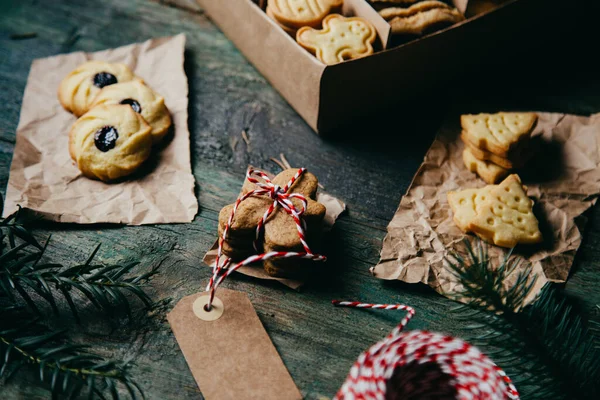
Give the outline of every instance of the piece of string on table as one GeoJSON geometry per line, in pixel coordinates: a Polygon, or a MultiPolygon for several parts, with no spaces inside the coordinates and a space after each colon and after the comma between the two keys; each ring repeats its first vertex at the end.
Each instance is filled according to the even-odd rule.
{"type": "Polygon", "coordinates": [[[210,293],[209,300],[205,307],[205,311],[211,311],[216,290],[224,279],[243,266],[275,258],[294,258],[309,259],[315,261],[325,261],[326,257],[322,255],[313,253],[306,241],[306,224],[302,217],[308,206],[307,199],[299,193],[287,193],[292,185],[306,172],[306,168],[300,168],[285,186],[281,187],[272,183],[268,175],[261,171],[250,168],[246,174],[246,179],[255,184],[257,188],[245,194],[241,194],[235,202],[227,223],[218,242],[218,250],[211,277],[206,288],[210,293]],[[275,251],[253,255],[233,265],[231,258],[223,255],[223,245],[226,239],[240,204],[251,196],[267,196],[273,201],[258,222],[255,237],[253,244],[255,251],[259,253],[260,246],[259,239],[269,216],[279,207],[289,214],[296,225],[298,236],[305,252],[295,252],[275,251]],[[291,199],[297,199],[301,202],[300,209],[296,207],[291,199]]]}

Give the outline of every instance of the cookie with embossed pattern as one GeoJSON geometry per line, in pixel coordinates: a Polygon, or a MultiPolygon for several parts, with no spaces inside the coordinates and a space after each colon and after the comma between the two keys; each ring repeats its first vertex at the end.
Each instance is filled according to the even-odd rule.
{"type": "Polygon", "coordinates": [[[343,61],[367,56],[374,53],[373,44],[376,38],[376,31],[372,24],[364,18],[358,17],[354,17],[348,18],[337,14],[333,14],[326,17],[323,21],[323,29],[319,30],[309,27],[305,27],[298,30],[296,37],[297,42],[303,47],[315,55],[317,59],[328,65],[336,64],[343,61]]]}
{"type": "Polygon", "coordinates": [[[306,26],[315,27],[319,27],[324,18],[331,13],[336,11],[343,5],[343,0],[269,0],[268,7],[277,21],[286,26],[297,29],[306,26]]]}

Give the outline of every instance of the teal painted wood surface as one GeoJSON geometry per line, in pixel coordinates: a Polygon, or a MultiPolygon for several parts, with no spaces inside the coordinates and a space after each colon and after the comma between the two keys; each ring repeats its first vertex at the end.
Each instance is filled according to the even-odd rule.
{"type": "MultiPolygon", "coordinates": [[[[246,292],[301,392],[309,399],[333,396],[359,353],[389,332],[401,318],[400,314],[334,309],[329,302],[335,298],[381,302],[403,302],[418,310],[410,328],[440,331],[460,336],[466,333],[447,311],[454,304],[423,286],[380,281],[370,276],[368,268],[376,263],[387,225],[433,137],[436,128],[448,112],[508,109],[527,109],[585,114],[600,112],[600,79],[592,67],[595,55],[587,49],[591,42],[582,39],[594,33],[583,24],[556,32],[549,41],[533,48],[529,54],[499,55],[497,61],[475,66],[457,83],[418,100],[417,112],[406,113],[401,105],[325,138],[316,135],[201,11],[186,0],[155,2],[143,0],[55,0],[48,2],[29,0],[0,0],[0,189],[5,193],[23,92],[32,59],[73,51],[94,51],[184,32],[187,36],[185,67],[190,87],[190,124],[193,168],[201,212],[191,224],[126,227],[106,225],[84,226],[44,223],[38,230],[40,236],[54,235],[48,253],[58,261],[83,260],[96,243],[102,243],[100,258],[107,262],[140,259],[145,267],[163,263],[150,291],[156,300],[171,299],[172,303],[148,317],[140,313],[134,322],[108,320],[91,311],[80,327],[65,314],[56,324],[68,328],[77,340],[98,346],[100,352],[110,357],[136,360],[135,376],[150,399],[197,399],[202,397],[163,315],[180,298],[203,289],[210,272],[201,262],[202,256],[215,240],[218,211],[237,197],[247,164],[278,171],[269,159],[283,153],[294,166],[305,166],[317,175],[327,191],[348,203],[348,213],[340,219],[326,241],[330,260],[322,274],[298,293],[275,283],[259,281],[236,275],[223,284],[229,288],[246,292]],[[36,37],[14,41],[11,35],[34,32],[36,37]],[[247,132],[249,143],[242,141],[241,131],[247,132]]],[[[589,215],[585,239],[566,289],[580,300],[584,311],[593,319],[599,320],[597,306],[600,300],[600,210],[596,207],[589,215]]],[[[3,398],[26,399],[48,398],[48,392],[40,388],[34,375],[26,375],[0,387],[3,398]]],[[[418,94],[400,93],[397,100],[417,98],[418,94]]]]}

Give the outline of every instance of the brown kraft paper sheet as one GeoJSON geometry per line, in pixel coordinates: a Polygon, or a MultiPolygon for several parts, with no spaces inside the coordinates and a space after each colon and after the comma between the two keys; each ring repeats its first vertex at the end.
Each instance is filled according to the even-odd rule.
{"type": "Polygon", "coordinates": [[[35,60],[32,65],[24,95],[6,196],[4,216],[11,214],[19,206],[31,210],[53,221],[85,224],[96,223],[119,223],[135,225],[158,223],[190,222],[197,212],[198,206],[194,191],[194,178],[191,172],[189,133],[187,123],[188,89],[187,78],[183,69],[185,36],[181,35],[149,40],[145,42],[93,53],[76,52],[35,60]],[[63,109],[58,100],[57,91],[61,80],[72,70],[89,59],[125,63],[152,88],[163,96],[173,119],[174,133],[159,151],[154,149],[146,165],[133,176],[118,183],[109,184],[89,179],[83,176],[70,158],[68,147],[68,131],[77,118],[63,109]]]}
{"type": "MultiPolygon", "coordinates": [[[[323,223],[323,228],[325,232],[330,231],[338,217],[344,212],[346,205],[340,200],[328,194],[318,191],[315,199],[326,207],[326,212],[323,223]]],[[[275,280],[292,289],[296,290],[304,285],[305,281],[277,277],[269,276],[264,270],[261,264],[242,266],[236,271],[245,275],[264,280],[275,280]]],[[[211,248],[203,257],[203,261],[207,266],[214,267],[218,251],[218,241],[217,239],[211,248]]],[[[271,177],[275,176],[266,171],[262,171],[271,177]]],[[[290,223],[294,222],[290,218],[290,223]]]]}
{"type": "MultiPolygon", "coordinates": [[[[600,192],[600,113],[589,117],[560,114],[538,113],[540,119],[532,135],[539,150],[522,170],[517,172],[528,189],[527,193],[535,202],[534,211],[539,221],[544,240],[541,245],[516,247],[515,252],[530,261],[538,280],[529,300],[535,296],[546,282],[565,282],[581,241],[586,218],[583,213],[594,205],[600,192]]],[[[464,251],[463,240],[466,236],[453,222],[452,213],[447,201],[447,192],[485,186],[484,182],[464,166],[462,159],[463,144],[459,137],[461,130],[457,114],[441,128],[388,227],[379,262],[371,271],[375,277],[390,280],[399,280],[409,283],[425,283],[440,293],[449,297],[461,289],[444,262],[450,251],[464,251]]],[[[497,264],[509,250],[489,245],[488,250],[492,263],[497,264]]],[[[511,284],[519,270],[509,277],[507,284],[511,284]]],[[[520,269],[527,267],[523,262],[520,269]]]]}

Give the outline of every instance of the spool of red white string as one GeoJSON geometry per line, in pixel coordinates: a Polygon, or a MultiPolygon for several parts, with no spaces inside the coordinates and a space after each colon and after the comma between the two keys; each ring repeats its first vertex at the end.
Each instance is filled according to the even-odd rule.
{"type": "Polygon", "coordinates": [[[494,400],[519,399],[519,394],[508,376],[485,355],[475,347],[459,339],[425,331],[401,332],[415,313],[413,308],[402,305],[372,304],[365,303],[334,301],[333,304],[337,306],[394,310],[405,310],[407,314],[396,328],[385,338],[360,355],[352,367],[346,380],[335,397],[338,400],[363,400],[428,399],[451,400],[455,399],[468,400],[494,400]]]}
{"type": "Polygon", "coordinates": [[[273,184],[267,174],[261,171],[249,169],[246,175],[246,179],[255,184],[258,188],[239,196],[235,203],[222,235],[219,239],[218,246],[218,251],[213,269],[213,273],[206,289],[211,293],[205,310],[210,311],[217,287],[221,284],[224,279],[241,267],[273,258],[295,258],[308,259],[316,261],[326,261],[326,256],[313,253],[306,241],[305,224],[302,217],[307,207],[307,199],[299,193],[287,193],[293,184],[307,171],[301,167],[284,187],[273,184]],[[289,215],[296,225],[299,239],[304,248],[304,252],[295,252],[275,251],[253,255],[231,266],[231,258],[223,256],[222,249],[240,203],[252,196],[269,196],[273,201],[262,217],[258,222],[254,244],[254,249],[259,252],[259,241],[262,230],[270,215],[280,206],[289,215]],[[301,209],[297,208],[291,200],[295,198],[301,202],[301,209]],[[261,178],[262,182],[257,179],[261,178]]]}

